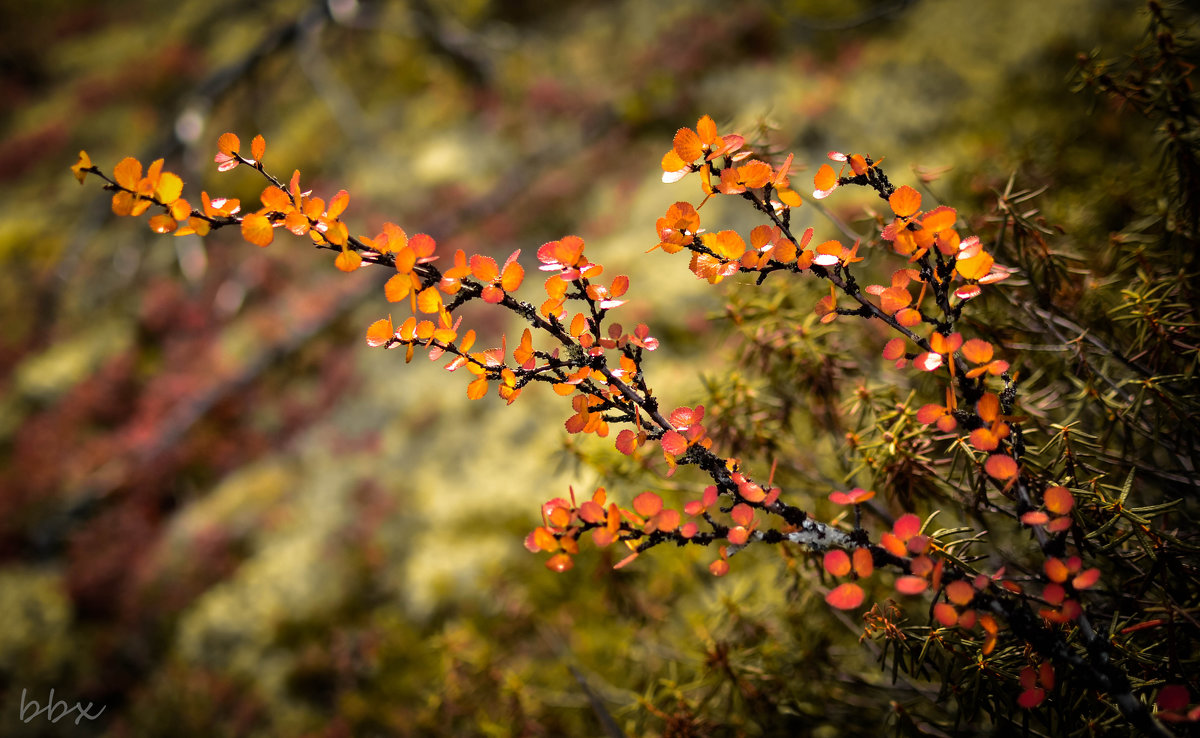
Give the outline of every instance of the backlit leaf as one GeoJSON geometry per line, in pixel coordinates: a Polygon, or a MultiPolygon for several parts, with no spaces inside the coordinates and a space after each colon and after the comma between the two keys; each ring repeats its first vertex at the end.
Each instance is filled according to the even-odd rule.
{"type": "Polygon", "coordinates": [[[889,198],[889,202],[895,214],[902,218],[910,217],[920,209],[921,199],[921,195],[913,188],[907,185],[903,185],[895,190],[889,198]]]}
{"type": "Polygon", "coordinates": [[[226,132],[219,137],[218,142],[218,148],[221,154],[231,155],[239,151],[240,147],[240,141],[239,137],[231,132],[226,132]]]}
{"type": "Polygon", "coordinates": [[[262,247],[269,245],[273,239],[273,228],[271,222],[265,215],[257,214],[249,214],[244,217],[241,226],[241,231],[244,239],[253,244],[262,247]]]}
{"type": "Polygon", "coordinates": [[[673,149],[677,156],[685,163],[690,163],[701,157],[703,152],[700,138],[695,131],[688,128],[680,128],[675,135],[673,141],[673,149]]]}
{"type": "Polygon", "coordinates": [[[128,190],[135,190],[142,176],[142,165],[138,160],[132,157],[126,157],[119,162],[114,170],[114,180],[122,187],[128,190]]]}

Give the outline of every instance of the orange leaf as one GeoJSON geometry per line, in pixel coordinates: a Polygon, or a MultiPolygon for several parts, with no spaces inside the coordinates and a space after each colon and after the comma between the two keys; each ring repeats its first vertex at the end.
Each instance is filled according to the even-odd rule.
{"type": "Polygon", "coordinates": [[[956,267],[960,275],[967,279],[979,279],[987,275],[994,263],[994,259],[986,252],[981,250],[973,256],[966,258],[962,258],[961,253],[956,263],[956,267]]]}
{"type": "Polygon", "coordinates": [[[640,515],[644,517],[651,517],[657,514],[663,507],[663,500],[656,494],[649,491],[645,491],[634,498],[633,503],[634,510],[640,515]]]}
{"type": "Polygon", "coordinates": [[[1060,486],[1055,486],[1047,489],[1044,494],[1044,502],[1046,509],[1059,515],[1065,515],[1073,508],[1074,502],[1074,498],[1071,492],[1064,487],[1060,486]]]}
{"type": "Polygon", "coordinates": [[[135,190],[142,175],[142,165],[137,159],[130,157],[126,157],[114,168],[114,178],[118,185],[128,190],[135,190]]]}
{"type": "Polygon", "coordinates": [[[330,202],[326,213],[327,217],[331,220],[338,218],[348,205],[349,201],[349,193],[343,189],[338,191],[334,197],[330,202]]]}
{"type": "Polygon", "coordinates": [[[563,573],[573,568],[573,559],[566,553],[558,553],[546,561],[546,567],[558,573],[563,573]]]}
{"type": "Polygon", "coordinates": [[[883,358],[890,360],[895,360],[901,358],[905,353],[905,339],[897,337],[888,341],[883,350],[883,358]]]}
{"type": "Polygon", "coordinates": [[[873,558],[870,550],[865,547],[860,547],[855,549],[852,559],[854,572],[860,577],[865,577],[870,576],[874,569],[873,558]]]}
{"type": "Polygon", "coordinates": [[[163,213],[154,216],[149,219],[149,226],[155,233],[162,234],[170,233],[176,229],[178,224],[174,218],[167,214],[163,213]]]}
{"type": "Polygon", "coordinates": [[[673,141],[673,150],[684,163],[690,163],[701,157],[703,152],[700,138],[695,131],[688,128],[680,128],[675,135],[673,141]]]}
{"type": "Polygon", "coordinates": [[[956,220],[956,211],[952,208],[945,206],[940,206],[930,211],[923,216],[921,220],[922,228],[933,233],[937,233],[953,227],[956,220]]]}
{"type": "Polygon", "coordinates": [[[81,185],[84,183],[88,169],[92,169],[93,165],[89,156],[84,149],[79,152],[79,158],[76,164],[71,167],[72,172],[81,185]]]}
{"type": "Polygon", "coordinates": [[[265,154],[265,140],[261,134],[255,136],[252,140],[251,154],[253,159],[260,162],[265,154]]]}
{"type": "Polygon", "coordinates": [[[160,176],[155,186],[153,195],[164,204],[169,205],[178,200],[182,193],[183,183],[181,179],[173,173],[169,172],[163,172],[160,176]]]}
{"type": "Polygon", "coordinates": [[[467,394],[468,398],[472,400],[480,399],[486,395],[488,388],[488,382],[485,376],[479,376],[468,384],[467,394]]]}
{"type": "Polygon", "coordinates": [[[472,275],[477,279],[483,282],[491,282],[495,281],[499,274],[498,267],[496,261],[490,257],[476,254],[470,258],[470,267],[472,275]]]}
{"type": "Polygon", "coordinates": [[[964,342],[962,346],[962,351],[965,358],[969,361],[975,364],[985,364],[992,360],[994,348],[989,342],[977,338],[973,338],[964,342]]]}
{"type": "Polygon", "coordinates": [[[958,612],[953,606],[947,603],[936,603],[933,611],[935,619],[941,624],[946,627],[952,627],[956,625],[958,621],[958,612]]]}
{"type": "Polygon", "coordinates": [[[892,314],[905,307],[912,301],[912,297],[907,288],[899,287],[889,287],[883,291],[880,297],[880,307],[886,314],[892,314]]]}
{"type": "Polygon", "coordinates": [[[907,218],[918,212],[921,202],[921,195],[913,188],[907,185],[903,185],[894,191],[889,198],[889,202],[895,214],[902,218],[907,218]]]}
{"type": "Polygon", "coordinates": [[[435,313],[439,312],[443,304],[441,294],[436,287],[431,286],[421,291],[417,297],[417,306],[420,311],[426,313],[435,313]]]}
{"type": "Polygon", "coordinates": [[[865,595],[861,587],[853,583],[844,583],[831,591],[825,598],[827,603],[836,608],[846,610],[855,608],[861,605],[864,599],[865,595]]]}
{"type": "Polygon", "coordinates": [[[840,577],[849,574],[852,568],[850,558],[843,550],[836,549],[828,551],[824,556],[823,561],[824,569],[832,575],[840,577]]]}
{"type": "Polygon", "coordinates": [[[245,240],[257,246],[264,247],[270,244],[273,239],[273,228],[271,222],[266,216],[259,214],[249,214],[244,217],[241,226],[241,231],[245,240]]]}
{"type": "Polygon", "coordinates": [[[231,132],[228,132],[221,135],[218,140],[218,149],[223,155],[230,156],[240,150],[240,138],[231,132]]]}
{"type": "Polygon", "coordinates": [[[948,584],[945,589],[947,597],[952,603],[964,606],[970,604],[975,595],[975,590],[969,583],[963,580],[957,580],[948,584]]]}
{"type": "Polygon", "coordinates": [[[385,284],[385,293],[386,299],[390,302],[397,302],[406,298],[409,294],[412,288],[412,277],[408,274],[394,274],[385,284]]]}
{"type": "Polygon", "coordinates": [[[1064,562],[1059,559],[1054,557],[1049,557],[1044,563],[1044,570],[1048,578],[1052,581],[1058,583],[1065,582],[1070,575],[1070,571],[1064,562]]]}
{"type": "Polygon", "coordinates": [[[346,272],[351,272],[356,270],[362,265],[363,261],[362,257],[357,251],[346,249],[341,252],[335,260],[335,266],[340,270],[346,272]]]}
{"type": "Polygon", "coordinates": [[[502,272],[500,280],[500,286],[507,292],[512,292],[518,289],[523,281],[524,277],[524,268],[518,263],[513,261],[506,264],[502,272]]]}
{"type": "Polygon", "coordinates": [[[1002,454],[994,454],[990,456],[985,464],[985,469],[988,474],[994,478],[1001,480],[1006,480],[1016,476],[1019,470],[1016,461],[1009,456],[1002,454]]]}
{"type": "Polygon", "coordinates": [[[265,208],[283,213],[289,213],[293,211],[293,206],[292,201],[288,194],[278,187],[274,185],[270,185],[263,190],[260,198],[265,208]]]}
{"type": "Polygon", "coordinates": [[[818,199],[826,197],[833,189],[837,187],[838,181],[837,174],[829,164],[823,164],[818,170],[814,178],[814,187],[815,185],[814,197],[818,199]]]}

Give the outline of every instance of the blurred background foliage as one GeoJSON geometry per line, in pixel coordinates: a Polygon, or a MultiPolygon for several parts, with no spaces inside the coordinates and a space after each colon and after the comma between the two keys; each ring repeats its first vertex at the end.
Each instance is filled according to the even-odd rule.
{"type": "MultiPolygon", "coordinates": [[[[817,500],[853,472],[839,410],[821,405],[876,358],[878,338],[860,325],[817,326],[810,309],[820,289],[801,280],[765,293],[710,288],[653,246],[655,220],[675,199],[700,200],[695,184],[661,185],[658,163],[675,130],[707,112],[720,126],[816,167],[830,148],[885,156],[892,182],[927,185],[981,230],[1002,192],[1038,191],[1039,223],[1076,262],[1104,258],[1115,235],[1153,232],[1161,207],[1152,123],[1079,85],[1078,54],[1123,58],[1145,34],[1143,5],[1118,0],[885,0],[514,2],[483,0],[188,2],[6,2],[0,27],[0,311],[0,731],[5,735],[217,736],[264,735],[875,735],[903,703],[939,711],[936,686],[880,672],[858,622],[829,611],[807,563],[785,550],[747,550],[725,580],[709,577],[703,552],[659,550],[617,573],[610,552],[582,554],[574,572],[554,576],[520,546],[544,499],[605,484],[625,501],[647,486],[695,498],[694,476],[654,480],[606,446],[567,440],[562,399],[533,389],[509,409],[493,397],[471,404],[458,377],[362,345],[364,326],[388,311],[375,269],[340,275],[328,255],[285,239],[260,252],[222,231],[207,239],[154,237],[142,224],[113,222],[106,194],[73,184],[67,169],[82,148],[105,170],[127,155],[166,159],[194,202],[201,189],[254,202],[263,184],[244,169],[218,176],[211,159],[220,132],[266,136],[268,169],[285,178],[295,167],[319,195],[349,189],[355,231],[374,234],[385,219],[437,237],[443,254],[460,247],[500,257],[573,232],[587,240],[592,258],[633,279],[625,321],[646,320],[664,347],[649,358],[650,382],[668,408],[707,399],[727,422],[719,439],[760,471],[778,459],[784,474],[817,500]],[[107,707],[95,724],[18,720],[22,690],[42,701],[49,692],[107,707]]],[[[832,214],[868,234],[871,196],[837,193],[832,214]]],[[[714,200],[704,219],[745,230],[752,214],[714,200]]],[[[1112,295],[1085,283],[1075,293],[1100,316],[1112,295]]],[[[897,473],[878,483],[905,500],[918,493],[897,473]]],[[[801,217],[833,238],[831,221],[809,206],[801,217]]],[[[508,326],[476,316],[495,344],[508,326]]]]}

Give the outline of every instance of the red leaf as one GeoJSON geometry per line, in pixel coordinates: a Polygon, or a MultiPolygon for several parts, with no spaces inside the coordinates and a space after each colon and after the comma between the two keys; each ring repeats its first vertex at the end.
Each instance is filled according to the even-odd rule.
{"type": "Polygon", "coordinates": [[[844,583],[832,590],[825,598],[827,603],[836,608],[846,610],[855,608],[861,605],[865,595],[861,587],[853,583],[844,583]]]}

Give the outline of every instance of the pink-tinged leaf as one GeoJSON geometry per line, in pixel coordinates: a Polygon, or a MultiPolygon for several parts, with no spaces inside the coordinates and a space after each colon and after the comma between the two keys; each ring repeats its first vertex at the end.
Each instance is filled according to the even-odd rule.
{"type": "Polygon", "coordinates": [[[851,571],[852,567],[850,558],[845,551],[838,549],[828,551],[824,556],[823,561],[824,569],[833,576],[840,577],[848,575],[851,571]]]}
{"type": "Polygon", "coordinates": [[[896,591],[902,594],[913,595],[919,594],[927,589],[928,585],[928,581],[922,577],[908,575],[898,577],[895,583],[895,587],[896,591]]]}
{"type": "Polygon", "coordinates": [[[920,529],[921,522],[918,516],[909,512],[896,520],[893,527],[893,533],[902,540],[906,541],[917,534],[920,529]]]}
{"type": "Polygon", "coordinates": [[[858,504],[872,499],[875,495],[875,491],[866,490],[859,488],[855,488],[848,492],[835,492],[830,495],[829,499],[836,504],[848,505],[849,504],[858,504]]]}
{"type": "Polygon", "coordinates": [[[1094,585],[1100,577],[1100,571],[1096,568],[1091,568],[1081,573],[1072,580],[1072,585],[1078,590],[1088,589],[1094,585]]]}
{"type": "Polygon", "coordinates": [[[626,566],[631,563],[639,556],[639,552],[634,552],[627,556],[623,559],[613,566],[613,569],[620,569],[626,566]]]}
{"type": "Polygon", "coordinates": [[[833,589],[825,598],[828,604],[838,609],[847,610],[856,608],[860,606],[864,600],[865,594],[861,587],[853,583],[844,583],[833,589]]]}
{"type": "Polygon", "coordinates": [[[978,296],[982,291],[978,285],[972,284],[958,287],[955,291],[955,296],[964,301],[972,299],[978,296]]]}
{"type": "Polygon", "coordinates": [[[1030,511],[1021,516],[1021,522],[1026,525],[1033,526],[1039,526],[1047,524],[1050,520],[1049,516],[1044,512],[1040,511],[1030,511]]]}

